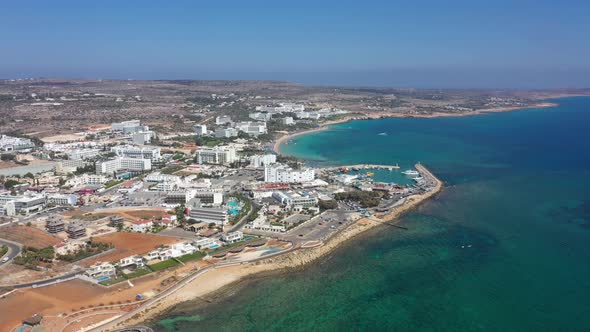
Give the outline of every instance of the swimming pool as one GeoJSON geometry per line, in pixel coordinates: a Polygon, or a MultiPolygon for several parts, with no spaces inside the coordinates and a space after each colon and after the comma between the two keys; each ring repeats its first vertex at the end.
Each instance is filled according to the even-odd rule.
{"type": "Polygon", "coordinates": [[[213,244],[215,245],[212,245],[208,248],[213,249],[215,249],[221,246],[217,244],[213,244]]]}

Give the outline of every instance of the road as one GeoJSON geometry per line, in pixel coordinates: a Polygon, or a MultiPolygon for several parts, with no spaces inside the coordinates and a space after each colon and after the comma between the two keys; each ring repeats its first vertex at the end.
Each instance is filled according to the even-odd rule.
{"type": "Polygon", "coordinates": [[[4,263],[0,263],[0,266],[7,264],[15,257],[19,255],[21,252],[21,245],[15,242],[0,239],[0,246],[5,245],[8,247],[8,251],[6,255],[3,257],[8,257],[8,261],[4,263]]]}

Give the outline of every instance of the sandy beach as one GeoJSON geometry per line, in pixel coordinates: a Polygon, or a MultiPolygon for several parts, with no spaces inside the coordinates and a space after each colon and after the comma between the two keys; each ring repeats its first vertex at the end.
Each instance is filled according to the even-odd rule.
{"type": "Polygon", "coordinates": [[[436,186],[430,191],[426,193],[407,197],[404,203],[386,214],[378,217],[361,218],[332,237],[325,243],[319,246],[311,248],[296,248],[286,253],[253,262],[248,262],[220,267],[212,267],[208,269],[204,269],[151,300],[138,309],[107,322],[102,326],[91,329],[87,331],[109,331],[116,328],[135,325],[156,317],[164,313],[178,303],[205,297],[210,294],[246,277],[263,272],[284,270],[301,267],[311,263],[335,250],[345,242],[368,230],[383,224],[384,222],[391,223],[410,210],[414,209],[421,203],[440,192],[444,184],[422,165],[415,165],[418,170],[430,176],[436,180],[436,186]]]}
{"type": "Polygon", "coordinates": [[[489,113],[494,113],[515,111],[528,109],[556,107],[558,104],[547,102],[543,102],[527,106],[517,107],[506,107],[487,109],[481,109],[460,114],[440,113],[433,113],[426,115],[401,114],[386,112],[388,113],[378,112],[359,117],[360,116],[355,116],[345,117],[341,119],[322,123],[317,128],[284,134],[273,142],[273,151],[278,154],[280,154],[280,146],[289,140],[301,135],[322,131],[328,129],[328,126],[356,120],[370,120],[388,118],[425,118],[448,117],[457,117],[479,115],[489,113]]]}

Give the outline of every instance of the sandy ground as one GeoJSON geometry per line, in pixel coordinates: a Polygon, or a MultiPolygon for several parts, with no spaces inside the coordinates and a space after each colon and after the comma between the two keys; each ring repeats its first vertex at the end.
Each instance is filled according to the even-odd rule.
{"type": "Polygon", "coordinates": [[[125,232],[116,232],[103,236],[95,237],[94,241],[114,244],[115,250],[114,252],[89,260],[85,261],[83,265],[87,266],[91,265],[98,261],[105,262],[112,262],[133,255],[142,255],[152,250],[161,245],[165,245],[175,243],[181,241],[178,238],[163,236],[148,234],[125,232]]]}
{"type": "Polygon", "coordinates": [[[44,248],[49,246],[53,246],[57,244],[62,242],[61,239],[44,232],[41,230],[34,227],[20,226],[13,225],[9,226],[0,228],[0,238],[1,238],[20,243],[27,246],[38,248],[44,248]]]}

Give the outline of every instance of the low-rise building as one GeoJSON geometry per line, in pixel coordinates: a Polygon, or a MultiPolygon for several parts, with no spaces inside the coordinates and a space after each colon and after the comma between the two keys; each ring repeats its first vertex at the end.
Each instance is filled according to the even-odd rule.
{"type": "Polygon", "coordinates": [[[236,231],[232,232],[226,233],[221,236],[221,240],[227,243],[233,243],[241,241],[243,238],[243,233],[240,231],[236,231]]]}
{"type": "Polygon", "coordinates": [[[194,131],[197,136],[202,136],[207,135],[207,126],[203,124],[197,124],[193,126],[194,131]]]}
{"type": "Polygon", "coordinates": [[[103,161],[98,161],[95,165],[97,174],[112,174],[120,171],[141,172],[151,170],[152,166],[151,159],[125,158],[120,157],[111,160],[103,161]]]}
{"type": "Polygon", "coordinates": [[[74,206],[77,204],[78,200],[78,196],[74,194],[64,194],[52,193],[54,194],[49,194],[46,196],[47,200],[47,204],[51,204],[59,206],[74,206]]]}
{"type": "Polygon", "coordinates": [[[137,220],[132,223],[132,230],[133,232],[144,233],[149,231],[153,225],[153,221],[151,220],[137,220]]]}
{"type": "Polygon", "coordinates": [[[148,146],[119,145],[111,148],[111,152],[113,152],[118,156],[124,158],[150,159],[154,161],[161,159],[161,151],[160,147],[148,146]]]}
{"type": "Polygon", "coordinates": [[[91,278],[98,279],[106,277],[110,277],[116,275],[116,271],[115,266],[110,263],[106,262],[98,262],[88,267],[88,268],[85,272],[86,275],[91,278]]]}
{"type": "Polygon", "coordinates": [[[313,181],[315,177],[315,170],[308,168],[304,168],[296,170],[286,165],[277,163],[265,166],[265,171],[264,182],[273,182],[296,183],[313,181]]]}
{"type": "Polygon", "coordinates": [[[63,219],[59,216],[55,215],[52,215],[47,219],[46,224],[46,229],[49,233],[54,234],[65,231],[65,223],[63,219]]]}
{"type": "Polygon", "coordinates": [[[224,115],[220,115],[222,116],[217,116],[215,120],[215,124],[218,125],[231,124],[232,122],[232,120],[230,116],[224,115]]]}
{"type": "Polygon", "coordinates": [[[0,151],[9,152],[24,152],[32,150],[35,146],[31,139],[25,138],[15,137],[4,135],[0,136],[0,151]]]}
{"type": "Polygon", "coordinates": [[[120,259],[119,263],[117,265],[122,268],[131,267],[140,268],[146,265],[143,257],[136,255],[133,256],[131,256],[120,259]]]}
{"type": "Polygon", "coordinates": [[[215,137],[220,138],[226,138],[237,137],[238,135],[238,130],[234,128],[219,128],[215,130],[215,137]]]}
{"type": "Polygon", "coordinates": [[[68,225],[68,226],[66,230],[67,233],[69,238],[74,239],[80,238],[86,236],[86,228],[82,223],[78,222],[73,222],[68,225]]]}

